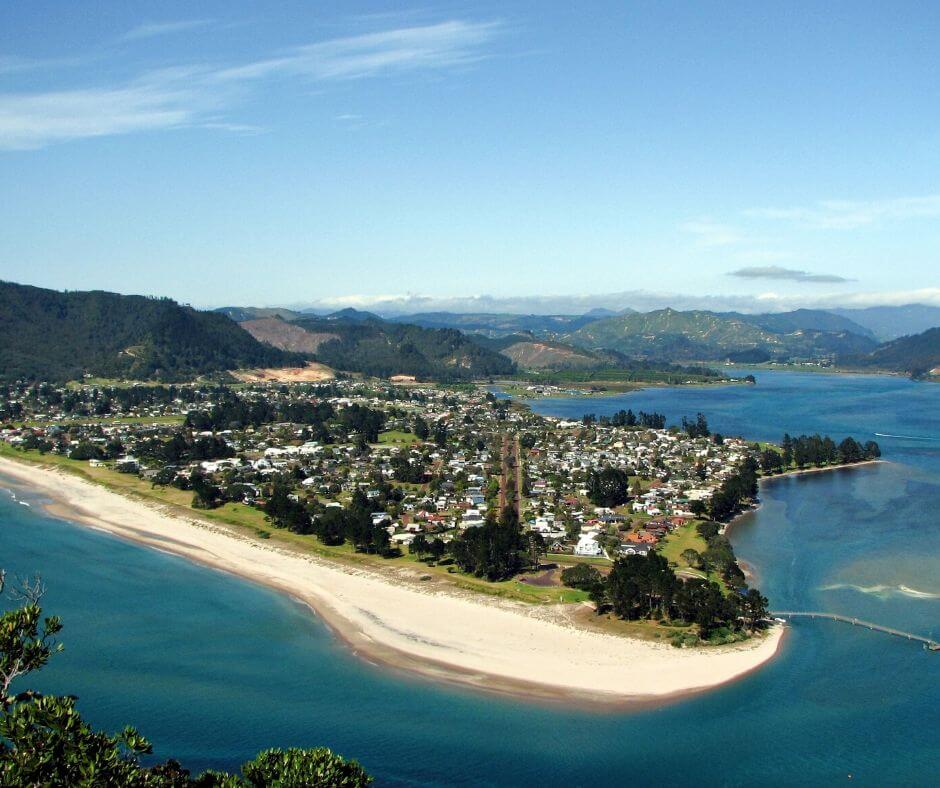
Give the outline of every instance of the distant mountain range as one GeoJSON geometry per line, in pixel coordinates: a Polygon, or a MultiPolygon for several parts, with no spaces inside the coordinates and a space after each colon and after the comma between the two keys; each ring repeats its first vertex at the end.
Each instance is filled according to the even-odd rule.
{"type": "Polygon", "coordinates": [[[455,380],[511,375],[518,370],[544,371],[621,369],[638,363],[737,362],[823,360],[852,368],[897,371],[923,376],[940,367],[940,329],[930,325],[926,331],[877,344],[891,325],[918,326],[940,319],[940,309],[918,305],[857,310],[796,310],[788,313],[753,315],[669,309],[611,314],[602,309],[586,315],[532,315],[431,313],[390,320],[351,308],[321,316],[279,308],[228,307],[212,312],[199,311],[172,301],[102,292],[60,292],[10,283],[0,283],[0,380],[22,378],[60,381],[87,376],[179,380],[241,368],[297,366],[315,360],[341,371],[386,377],[402,373],[424,379],[455,380]]]}
{"type": "Polygon", "coordinates": [[[452,328],[487,336],[496,337],[526,332],[544,336],[569,333],[601,318],[616,314],[604,309],[583,315],[533,315],[470,313],[466,314],[445,312],[423,313],[391,318],[394,322],[412,324],[430,328],[452,328]]]}
{"type": "Polygon", "coordinates": [[[906,336],[922,333],[931,328],[940,327],[940,307],[916,304],[901,306],[880,306],[857,309],[831,309],[831,313],[845,317],[870,330],[877,339],[883,342],[906,336]]]}
{"type": "MultiPolygon", "coordinates": [[[[584,370],[621,367],[635,360],[662,363],[731,361],[737,363],[819,361],[900,371],[921,369],[927,361],[918,364],[909,356],[879,352],[879,340],[892,316],[902,325],[920,325],[935,318],[940,326],[940,309],[916,305],[909,307],[887,307],[870,310],[824,310],[800,309],[784,313],[752,314],[664,309],[648,312],[597,310],[585,315],[536,315],[433,312],[385,319],[373,313],[349,309],[314,318],[293,314],[273,325],[269,322],[245,323],[255,336],[283,348],[313,353],[326,364],[324,340],[335,334],[337,324],[369,324],[373,331],[386,332],[389,325],[422,327],[429,330],[457,329],[478,346],[502,354],[522,370],[584,370]],[[302,335],[289,325],[309,320],[302,335]],[[277,337],[265,336],[265,332],[274,330],[277,337]]],[[[369,365],[363,351],[351,356],[348,350],[334,361],[364,369],[369,365]]],[[[266,310],[255,310],[252,314],[265,316],[266,310]]],[[[381,349],[373,344],[371,353],[381,349]]]]}
{"type": "Polygon", "coordinates": [[[303,363],[303,358],[261,343],[223,314],[198,311],[170,300],[122,295],[100,291],[62,292],[0,281],[0,379],[9,381],[22,378],[51,381],[79,380],[84,375],[138,379],[181,380],[243,367],[274,367],[303,363]]]}

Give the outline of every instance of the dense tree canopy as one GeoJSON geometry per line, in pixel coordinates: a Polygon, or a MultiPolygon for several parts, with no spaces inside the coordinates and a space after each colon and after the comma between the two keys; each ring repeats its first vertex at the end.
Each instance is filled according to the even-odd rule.
{"type": "Polygon", "coordinates": [[[105,377],[172,380],[190,379],[198,375],[245,367],[269,367],[303,363],[303,357],[262,344],[226,316],[218,313],[201,312],[168,299],[158,299],[101,292],[61,292],[0,281],[0,380],[24,379],[55,381],[81,379],[84,374],[105,377]]]}

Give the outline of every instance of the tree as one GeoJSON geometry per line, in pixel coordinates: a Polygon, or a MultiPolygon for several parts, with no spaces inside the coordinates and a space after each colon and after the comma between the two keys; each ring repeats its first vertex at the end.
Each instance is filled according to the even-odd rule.
{"type": "Polygon", "coordinates": [[[529,561],[533,568],[539,569],[541,557],[547,552],[547,546],[541,533],[534,531],[528,531],[525,536],[525,542],[528,554],[529,561]]]}
{"type": "Polygon", "coordinates": [[[589,592],[594,591],[603,586],[603,577],[599,571],[594,567],[584,563],[579,563],[574,566],[568,567],[562,571],[561,578],[564,585],[581,590],[589,592]]]}
{"type": "Polygon", "coordinates": [[[855,463],[863,460],[863,453],[862,448],[854,438],[847,437],[840,443],[838,448],[839,454],[843,463],[855,463]]]}
{"type": "Polygon", "coordinates": [[[430,434],[430,430],[426,421],[420,416],[416,416],[414,430],[415,435],[422,441],[426,440],[430,434]]]}
{"type": "Polygon", "coordinates": [[[690,567],[697,568],[700,566],[701,560],[701,556],[699,552],[692,548],[688,548],[681,553],[681,557],[690,567]]]}
{"type": "Polygon", "coordinates": [[[690,438],[704,438],[709,437],[710,432],[706,417],[702,413],[698,413],[695,421],[690,421],[684,416],[682,420],[682,429],[687,433],[690,438]]]}
{"type": "Polygon", "coordinates": [[[596,506],[613,507],[621,505],[629,500],[630,493],[629,488],[629,478],[624,471],[610,467],[606,467],[600,471],[592,470],[588,476],[587,485],[589,498],[596,506]]]}
{"type": "Polygon", "coordinates": [[[100,448],[94,444],[88,441],[81,441],[69,452],[69,458],[73,460],[82,460],[101,459],[105,456],[100,448]]]}
{"type": "Polygon", "coordinates": [[[370,785],[373,780],[357,762],[343,759],[326,748],[304,749],[291,748],[287,750],[272,749],[262,752],[253,760],[242,766],[242,772],[250,785],[265,788],[269,786],[335,786],[339,788],[354,788],[370,785]]]}
{"type": "Polygon", "coordinates": [[[768,616],[768,599],[761,594],[758,590],[753,588],[748,590],[743,599],[742,611],[748,628],[753,632],[764,618],[768,616]]]}
{"type": "Polygon", "coordinates": [[[423,534],[417,534],[412,541],[409,547],[409,552],[415,555],[420,559],[429,552],[429,546],[427,537],[423,534]]]}

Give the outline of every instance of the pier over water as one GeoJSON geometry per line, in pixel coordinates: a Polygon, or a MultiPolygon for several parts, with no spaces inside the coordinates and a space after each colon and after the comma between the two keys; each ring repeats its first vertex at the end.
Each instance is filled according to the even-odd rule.
{"type": "Polygon", "coordinates": [[[770,616],[782,618],[803,618],[826,619],[863,627],[906,639],[923,643],[926,649],[932,651],[940,651],[940,643],[929,638],[855,618],[838,614],[814,611],[771,611],[770,616]]]}

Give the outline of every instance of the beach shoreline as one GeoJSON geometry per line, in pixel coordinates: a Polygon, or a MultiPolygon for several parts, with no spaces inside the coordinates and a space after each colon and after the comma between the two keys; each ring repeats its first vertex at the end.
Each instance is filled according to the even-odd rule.
{"type": "Polygon", "coordinates": [[[421,582],[419,571],[399,568],[387,572],[343,565],[325,558],[248,537],[226,526],[167,512],[163,506],[135,500],[56,468],[0,458],[0,474],[49,500],[44,506],[51,515],[170,553],[278,591],[307,606],[356,656],[406,674],[527,700],[599,708],[639,707],[666,703],[740,679],[773,658],[783,643],[784,628],[776,626],[759,638],[728,646],[688,649],[589,631],[573,625],[563,605],[530,605],[421,582]]]}

